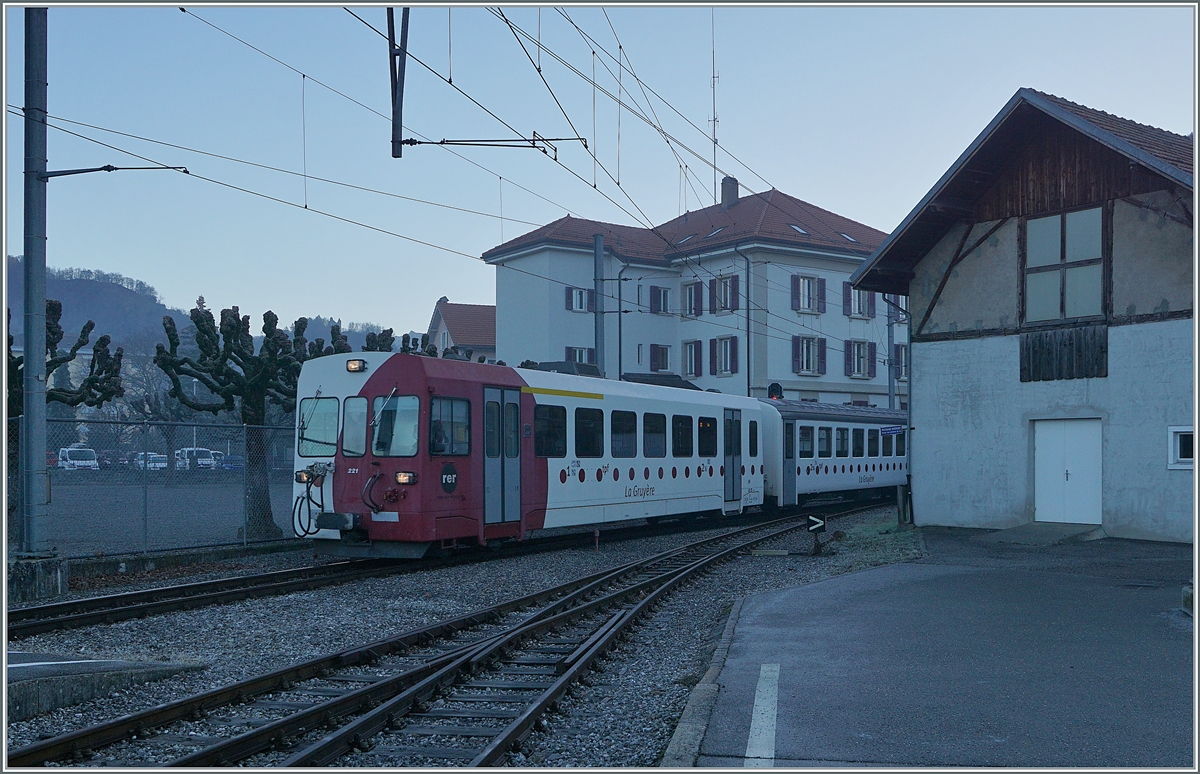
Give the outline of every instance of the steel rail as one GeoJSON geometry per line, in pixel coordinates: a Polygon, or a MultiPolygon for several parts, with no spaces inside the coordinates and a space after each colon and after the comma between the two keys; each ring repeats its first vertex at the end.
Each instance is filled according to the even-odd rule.
{"type": "MultiPolygon", "coordinates": [[[[371,749],[370,738],[393,725],[416,706],[429,700],[439,691],[452,685],[465,674],[476,674],[501,657],[501,653],[537,636],[618,605],[639,594],[646,601],[660,598],[653,590],[673,587],[680,579],[750,546],[800,528],[804,525],[797,522],[709,555],[671,568],[546,618],[525,622],[489,642],[466,653],[393,698],[289,757],[282,766],[326,766],[356,749],[371,749]]],[[[620,613],[616,618],[608,620],[609,630],[572,664],[567,673],[575,677],[594,660],[601,645],[605,647],[626,627],[630,620],[620,613]],[[625,622],[617,625],[617,618],[625,622]]],[[[742,537],[745,532],[759,531],[778,522],[771,522],[700,542],[704,544],[688,550],[700,550],[715,542],[725,542],[742,537]]],[[[537,706],[538,712],[528,711],[529,724],[517,730],[526,731],[541,713],[573,680],[560,679],[554,685],[562,688],[537,706]]],[[[515,723],[501,734],[517,733],[515,723]]],[[[793,521],[794,516],[778,521],[793,521]]],[[[509,745],[506,741],[502,746],[505,751],[509,745]]]]}

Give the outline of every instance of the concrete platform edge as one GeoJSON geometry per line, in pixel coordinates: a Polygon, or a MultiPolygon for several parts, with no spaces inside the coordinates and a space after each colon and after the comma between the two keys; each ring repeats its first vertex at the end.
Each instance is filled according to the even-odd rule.
{"type": "Polygon", "coordinates": [[[206,668],[198,664],[162,664],[142,668],[38,678],[10,683],[7,687],[7,718],[9,722],[25,720],[58,709],[77,704],[143,683],[164,679],[185,671],[193,671],[206,668]]]}
{"type": "Polygon", "coordinates": [[[673,735],[659,763],[659,767],[676,768],[687,768],[695,766],[700,754],[700,749],[719,691],[718,679],[723,668],[742,608],[743,599],[737,599],[728,616],[724,630],[711,659],[709,667],[702,679],[693,689],[681,715],[673,735]]]}

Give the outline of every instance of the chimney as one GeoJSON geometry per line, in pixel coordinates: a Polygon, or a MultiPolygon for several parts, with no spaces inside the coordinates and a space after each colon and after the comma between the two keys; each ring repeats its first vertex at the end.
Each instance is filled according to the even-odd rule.
{"type": "Polygon", "coordinates": [[[722,210],[728,210],[734,206],[738,200],[738,180],[730,175],[723,178],[721,188],[721,206],[722,210]]]}

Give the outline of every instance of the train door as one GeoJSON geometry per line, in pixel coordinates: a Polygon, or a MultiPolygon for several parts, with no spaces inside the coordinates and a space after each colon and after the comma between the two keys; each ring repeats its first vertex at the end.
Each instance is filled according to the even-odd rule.
{"type": "Polygon", "coordinates": [[[740,410],[724,409],[724,464],[725,470],[724,487],[725,512],[740,510],[742,483],[741,414],[740,410]]]}
{"type": "Polygon", "coordinates": [[[785,506],[795,505],[797,501],[796,496],[796,488],[797,478],[793,471],[796,467],[795,460],[795,424],[792,420],[784,422],[783,444],[782,499],[780,505],[785,506]]]}
{"type": "Polygon", "coordinates": [[[519,390],[486,387],[484,391],[484,477],[485,485],[484,510],[485,524],[519,521],[521,506],[520,481],[521,414],[519,390]]]}

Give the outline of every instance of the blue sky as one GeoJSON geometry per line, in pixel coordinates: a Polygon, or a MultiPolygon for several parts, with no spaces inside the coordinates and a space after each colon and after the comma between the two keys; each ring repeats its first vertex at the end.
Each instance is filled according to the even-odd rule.
{"type": "MultiPolygon", "coordinates": [[[[49,113],[73,121],[397,195],[381,195],[216,158],[67,123],[58,125],[164,164],[187,166],[194,176],[162,171],[101,173],[57,179],[49,183],[48,264],[119,272],[155,285],[167,304],[188,309],[201,294],[214,309],[235,304],[258,320],[268,307],[286,321],[313,314],[423,331],[439,296],[466,303],[494,303],[494,271],[477,257],[501,242],[566,214],[627,224],[664,222],[689,209],[712,203],[712,169],[686,149],[674,146],[689,168],[689,185],[682,187],[679,161],[657,131],[628,113],[615,105],[583,80],[543,52],[541,67],[573,130],[506,23],[484,7],[413,7],[409,50],[527,137],[583,135],[620,187],[597,167],[578,142],[557,143],[559,164],[535,150],[487,148],[406,147],[403,159],[391,159],[389,113],[386,42],[340,7],[61,7],[49,10],[49,113]],[[289,65],[280,64],[199,20],[205,20],[289,65]],[[398,195],[476,211],[469,213],[402,199],[398,195]],[[318,80],[366,106],[332,93],[318,80]]],[[[891,231],[1016,91],[1027,86],[1183,135],[1195,129],[1195,20],[1193,7],[717,7],[607,7],[565,6],[565,15],[607,51],[617,54],[617,35],[636,75],[670,104],[651,99],[663,128],[693,151],[711,162],[711,25],[715,22],[719,167],[756,192],[772,187],[886,232],[891,231]]],[[[513,133],[433,73],[410,61],[405,100],[405,126],[432,139],[503,139],[513,133]]],[[[6,249],[21,253],[22,126],[10,111],[6,124],[6,249]]],[[[593,48],[560,12],[547,6],[540,13],[540,43],[590,77],[593,48]]],[[[51,128],[50,169],[147,162],[51,128]]],[[[4,13],[7,105],[23,103],[23,9],[9,6],[4,13]]],[[[596,81],[641,107],[647,100],[627,71],[618,86],[614,62],[597,48],[596,81]]],[[[508,20],[538,38],[539,11],[534,7],[502,8],[508,20]]],[[[385,31],[384,7],[353,7],[365,21],[385,31]]]]}

